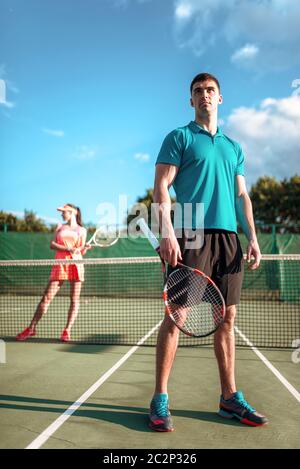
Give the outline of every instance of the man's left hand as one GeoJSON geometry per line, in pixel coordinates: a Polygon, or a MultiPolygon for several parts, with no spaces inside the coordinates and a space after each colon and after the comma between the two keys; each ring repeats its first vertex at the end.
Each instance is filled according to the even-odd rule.
{"type": "Polygon", "coordinates": [[[254,270],[258,268],[260,264],[261,258],[261,254],[259,246],[257,240],[250,240],[248,245],[247,248],[247,262],[250,263],[251,261],[251,257],[254,257],[254,262],[248,266],[250,270],[254,270]]]}

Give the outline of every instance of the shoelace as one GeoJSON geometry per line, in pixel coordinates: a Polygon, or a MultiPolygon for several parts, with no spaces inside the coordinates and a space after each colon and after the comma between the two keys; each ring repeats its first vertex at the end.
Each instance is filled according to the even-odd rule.
{"type": "Polygon", "coordinates": [[[255,412],[255,409],[243,398],[239,399],[237,399],[238,404],[240,405],[248,411],[251,412],[255,412]]]}
{"type": "Polygon", "coordinates": [[[168,408],[167,401],[160,400],[158,401],[154,401],[154,406],[156,415],[160,417],[167,417],[168,415],[168,408]]]}

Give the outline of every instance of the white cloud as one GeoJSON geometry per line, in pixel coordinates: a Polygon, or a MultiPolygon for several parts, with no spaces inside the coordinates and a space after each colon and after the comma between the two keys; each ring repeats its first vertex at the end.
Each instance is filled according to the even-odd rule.
{"type": "Polygon", "coordinates": [[[3,106],[8,108],[10,109],[15,107],[16,106],[14,102],[6,101],[0,101],[0,105],[4,105],[3,106]]]}
{"type": "Polygon", "coordinates": [[[176,42],[180,48],[190,48],[196,56],[201,56],[211,45],[218,44],[227,46],[231,52],[233,63],[240,67],[251,68],[260,72],[287,69],[300,63],[299,33],[300,13],[300,2],[296,0],[176,0],[174,4],[174,25],[176,42]]]}
{"type": "Polygon", "coordinates": [[[2,210],[6,213],[9,213],[17,217],[24,218],[24,211],[22,212],[17,211],[8,209],[4,209],[2,210]]]}
{"type": "MultiPolygon", "coordinates": [[[[59,220],[60,219],[47,216],[36,214],[37,219],[41,219],[45,222],[49,224],[52,224],[59,223],[59,220]]],[[[2,210],[7,213],[9,213],[19,218],[24,219],[25,213],[25,212],[18,211],[6,209],[2,210]]]]}
{"type": "Polygon", "coordinates": [[[232,4],[234,0],[227,0],[226,2],[222,2],[222,0],[176,0],[174,6],[175,34],[175,38],[179,48],[189,48],[197,56],[202,55],[209,47],[215,43],[217,36],[217,30],[215,23],[215,16],[221,8],[227,9],[232,4]]]}
{"type": "Polygon", "coordinates": [[[256,45],[252,44],[246,44],[245,46],[235,51],[231,58],[232,62],[240,63],[244,62],[249,63],[248,61],[255,58],[257,55],[259,51],[259,49],[256,45]]]}
{"type": "Polygon", "coordinates": [[[86,145],[79,145],[76,149],[73,155],[73,157],[79,160],[90,160],[94,158],[97,154],[97,150],[94,146],[86,145]]]}
{"type": "Polygon", "coordinates": [[[265,175],[272,175],[278,178],[289,177],[295,173],[299,174],[300,162],[300,96],[292,96],[280,99],[268,98],[263,100],[258,108],[251,108],[241,107],[234,110],[227,119],[224,129],[224,133],[236,140],[241,144],[245,154],[246,162],[246,178],[251,184],[259,177],[265,175]]]}
{"type": "Polygon", "coordinates": [[[64,131],[60,130],[56,130],[45,128],[42,129],[43,132],[48,134],[52,136],[59,137],[59,138],[64,137],[65,134],[64,131]]]}
{"type": "Polygon", "coordinates": [[[136,153],[134,156],[135,159],[141,162],[148,162],[150,158],[150,155],[146,153],[136,153]]]}
{"type": "Polygon", "coordinates": [[[181,2],[182,3],[179,3],[175,9],[175,16],[180,20],[186,18],[190,18],[190,17],[192,13],[192,9],[190,4],[181,2]]]}

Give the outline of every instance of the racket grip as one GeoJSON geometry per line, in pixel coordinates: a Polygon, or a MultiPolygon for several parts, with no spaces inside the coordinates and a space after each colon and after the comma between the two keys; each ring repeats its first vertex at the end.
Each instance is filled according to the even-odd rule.
{"type": "Polygon", "coordinates": [[[160,244],[159,244],[158,240],[150,229],[147,224],[143,218],[140,218],[137,222],[137,226],[139,226],[141,230],[146,237],[148,239],[154,250],[159,251],[160,244]]]}

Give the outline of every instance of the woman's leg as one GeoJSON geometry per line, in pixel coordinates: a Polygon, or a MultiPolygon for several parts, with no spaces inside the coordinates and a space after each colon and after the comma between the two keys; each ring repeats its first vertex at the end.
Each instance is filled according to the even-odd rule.
{"type": "Polygon", "coordinates": [[[70,282],[71,294],[71,298],[70,307],[68,312],[68,316],[67,323],[65,329],[69,334],[71,332],[70,331],[75,321],[78,314],[80,302],[80,295],[82,282],[78,281],[72,281],[70,282]]]}
{"type": "Polygon", "coordinates": [[[31,331],[34,331],[38,323],[45,313],[46,313],[51,302],[59,290],[63,282],[64,281],[50,281],[47,286],[43,296],[40,302],[37,307],[36,311],[29,327],[31,331]]]}

